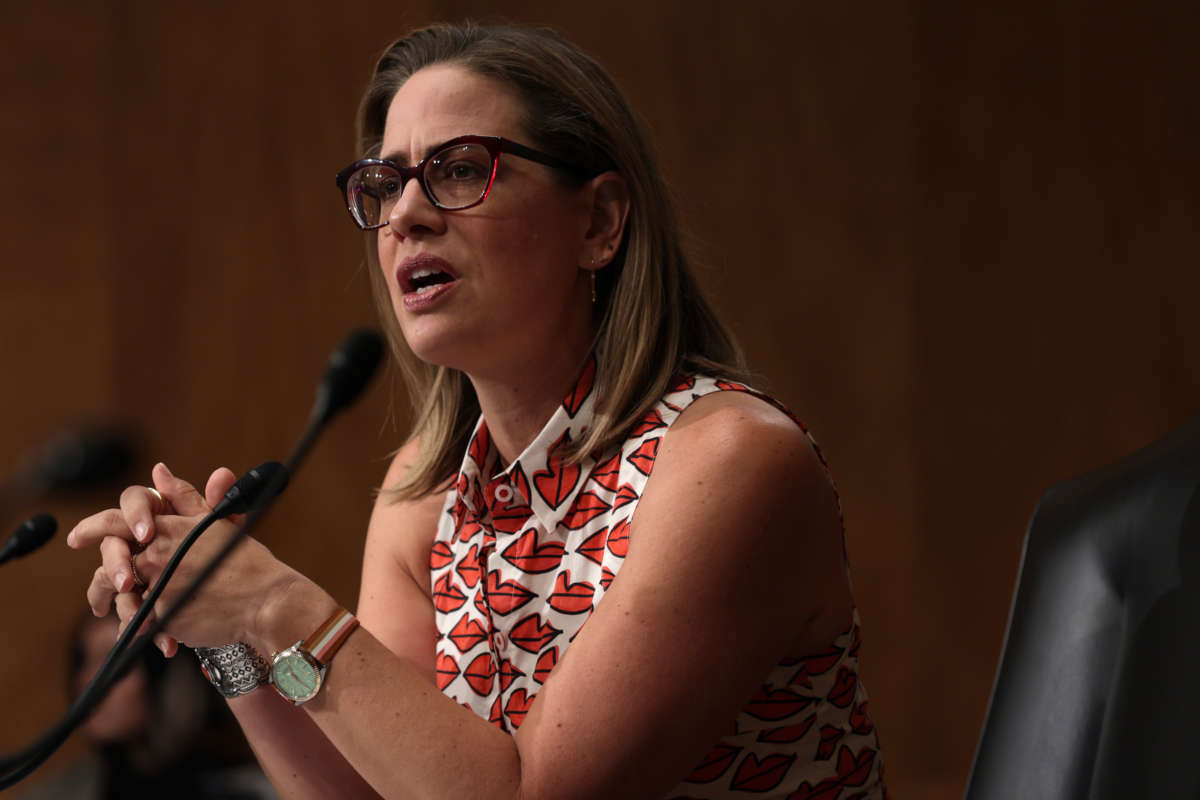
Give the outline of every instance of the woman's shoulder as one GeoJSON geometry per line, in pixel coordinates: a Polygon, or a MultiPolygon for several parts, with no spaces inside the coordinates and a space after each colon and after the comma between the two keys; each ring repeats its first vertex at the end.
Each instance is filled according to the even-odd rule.
{"type": "Polygon", "coordinates": [[[647,417],[647,421],[662,419],[661,427],[647,435],[640,433],[651,426],[647,424],[637,427],[624,449],[644,447],[645,441],[656,438],[661,440],[656,446],[655,468],[665,463],[672,473],[679,469],[689,473],[702,465],[715,465],[742,472],[769,472],[782,476],[812,480],[819,484],[830,483],[822,456],[806,427],[778,401],[741,383],[700,375],[694,375],[674,380],[667,392],[647,417]]]}

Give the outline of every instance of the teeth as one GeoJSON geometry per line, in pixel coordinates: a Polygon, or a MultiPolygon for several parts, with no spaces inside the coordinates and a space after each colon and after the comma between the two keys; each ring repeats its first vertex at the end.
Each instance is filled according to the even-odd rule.
{"type": "Polygon", "coordinates": [[[436,283],[431,285],[427,285],[416,290],[416,293],[420,294],[422,293],[426,293],[432,290],[437,287],[436,283]]]}
{"type": "Polygon", "coordinates": [[[414,271],[410,276],[410,280],[415,280],[433,276],[434,275],[439,274],[440,270],[436,270],[428,268],[424,268],[414,271]]]}

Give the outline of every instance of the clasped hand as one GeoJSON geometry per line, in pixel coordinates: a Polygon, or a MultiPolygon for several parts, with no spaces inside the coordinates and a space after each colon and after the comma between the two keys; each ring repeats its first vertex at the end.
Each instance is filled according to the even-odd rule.
{"type": "MultiPolygon", "coordinates": [[[[84,519],[68,534],[67,545],[78,550],[98,544],[102,563],[96,570],[87,591],[88,602],[95,616],[106,616],[115,606],[123,631],[183,539],[220,500],[237,479],[227,468],[218,468],[208,479],[203,497],[191,484],[173,475],[161,462],[152,469],[153,486],[161,495],[161,499],[145,486],[130,486],[121,493],[119,508],[105,510],[84,519]],[[136,572],[146,585],[137,585],[131,567],[131,556],[136,554],[136,572]]],[[[214,646],[253,639],[254,615],[275,582],[286,579],[287,568],[260,543],[251,537],[236,549],[182,611],[173,616],[168,630],[156,636],[155,643],[166,656],[174,655],[179,641],[194,646],[214,646]]],[[[239,518],[217,522],[197,540],[168,583],[146,623],[173,605],[180,593],[235,532],[239,518]]]]}

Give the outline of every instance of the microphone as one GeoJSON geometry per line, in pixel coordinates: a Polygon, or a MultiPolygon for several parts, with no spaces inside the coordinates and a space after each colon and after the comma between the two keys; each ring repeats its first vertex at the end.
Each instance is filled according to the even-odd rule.
{"type": "Polygon", "coordinates": [[[259,465],[238,479],[214,508],[212,512],[216,519],[222,519],[230,515],[265,508],[286,488],[289,478],[288,470],[279,462],[269,461],[259,465]]]}
{"type": "Polygon", "coordinates": [[[33,457],[29,468],[30,482],[38,492],[48,492],[67,489],[85,488],[103,482],[127,469],[132,461],[132,449],[126,437],[112,430],[100,428],[61,433],[42,446],[33,457]]]}
{"type": "Polygon", "coordinates": [[[22,523],[3,545],[0,549],[0,564],[29,554],[38,549],[50,539],[57,529],[57,523],[54,517],[48,514],[42,513],[34,516],[22,523]]]}
{"type": "Polygon", "coordinates": [[[228,504],[224,514],[239,513],[243,502],[249,513],[243,524],[182,591],[176,602],[151,624],[147,632],[119,653],[125,637],[135,635],[192,541],[218,517],[216,508],[183,541],[143,601],[142,605],[102,667],[60,720],[35,742],[13,755],[0,757],[0,789],[8,788],[30,774],[49,758],[107,693],[112,684],[127,672],[152,640],[194,596],[221,564],[255,527],[272,502],[287,484],[289,476],[303,459],[324,426],[334,415],[352,403],[374,374],[383,352],[382,340],[377,333],[366,329],[353,332],[332,356],[320,387],[309,424],[285,463],[266,462],[240,479],[217,507],[228,504]]]}
{"type": "Polygon", "coordinates": [[[325,374],[317,392],[317,396],[312,413],[312,419],[322,425],[351,403],[370,380],[379,364],[383,350],[382,338],[374,331],[366,328],[353,331],[330,357],[325,374]]]}

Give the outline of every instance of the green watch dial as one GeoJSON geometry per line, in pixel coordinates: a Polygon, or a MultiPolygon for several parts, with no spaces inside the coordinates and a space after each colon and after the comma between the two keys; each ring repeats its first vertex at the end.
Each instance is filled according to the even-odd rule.
{"type": "Polygon", "coordinates": [[[311,698],[320,687],[321,676],[317,668],[297,652],[281,656],[272,666],[272,681],[281,693],[294,700],[305,700],[311,698]]]}

